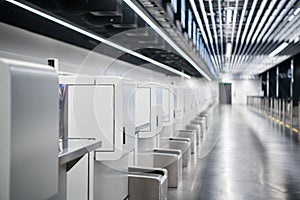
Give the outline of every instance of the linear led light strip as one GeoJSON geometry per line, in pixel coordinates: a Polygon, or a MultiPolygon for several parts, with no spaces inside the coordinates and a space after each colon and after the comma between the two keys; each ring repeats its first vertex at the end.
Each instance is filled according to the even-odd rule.
{"type": "MultiPolygon", "coordinates": [[[[231,39],[231,43],[229,49],[230,47],[230,53],[229,60],[230,58],[229,64],[229,68],[232,68],[231,63],[231,62],[233,59],[231,55],[232,55],[232,45],[234,36],[236,23],[237,17],[238,4],[239,2],[240,1],[236,0],[235,5],[234,13],[233,18],[232,30],[231,39]]],[[[229,44],[228,42],[227,45],[229,44]]]]}
{"type": "MultiPolygon", "coordinates": [[[[252,41],[253,44],[254,42],[255,38],[256,40],[256,44],[254,48],[253,47],[249,54],[251,55],[253,52],[259,50],[257,49],[261,43],[260,42],[267,31],[270,30],[271,23],[273,22],[275,18],[280,18],[281,14],[277,17],[278,13],[279,13],[286,3],[287,0],[281,0],[277,7],[268,19],[267,23],[265,24],[263,29],[259,34],[258,38],[255,37],[257,36],[253,36],[252,41]]],[[[266,14],[269,12],[267,11],[264,15],[264,17],[268,18],[266,17],[270,14],[266,14]]],[[[272,10],[273,6],[270,5],[268,9],[272,10]]],[[[261,23],[262,24],[264,24],[263,19],[261,23]]],[[[258,35],[258,29],[256,34],[258,35]]],[[[252,58],[252,60],[254,59],[256,58],[252,58]]],[[[271,5],[273,2],[272,0],[272,2],[271,5]]]]}
{"type": "Polygon", "coordinates": [[[225,60],[223,64],[223,70],[226,72],[230,71],[229,70],[229,64],[231,52],[231,47],[232,49],[231,43],[229,43],[229,39],[230,31],[232,31],[233,30],[229,27],[233,28],[231,23],[232,21],[232,10],[231,10],[229,5],[229,1],[227,1],[226,4],[226,8],[224,7],[225,12],[226,10],[225,25],[226,23],[225,30],[226,30],[225,41],[226,46],[225,53],[225,60]]]}
{"type": "MultiPolygon", "coordinates": [[[[280,21],[280,22],[274,31],[270,34],[269,38],[266,39],[266,41],[278,41],[280,40],[280,36],[281,36],[283,32],[289,32],[291,31],[290,28],[293,24],[294,21],[291,22],[286,20],[283,20],[284,21],[280,21]]],[[[284,15],[283,18],[284,19],[284,15]]]]}
{"type": "Polygon", "coordinates": [[[286,38],[290,38],[289,40],[290,42],[294,40],[296,38],[293,36],[298,35],[299,35],[299,28],[300,22],[299,18],[300,18],[299,16],[297,16],[297,20],[292,23],[294,23],[291,29],[289,29],[289,31],[284,32],[280,38],[281,42],[282,41],[286,38]]]}
{"type": "Polygon", "coordinates": [[[239,26],[236,38],[235,46],[233,56],[234,56],[232,60],[231,58],[231,62],[230,65],[233,65],[235,60],[236,60],[237,56],[236,53],[238,46],[238,42],[241,34],[241,30],[243,25],[244,17],[245,15],[248,2],[248,0],[245,0],[243,7],[243,8],[239,24],[239,26]]]}
{"type": "Polygon", "coordinates": [[[300,16],[298,15],[299,16],[294,16],[295,19],[292,21],[290,21],[284,25],[284,29],[283,27],[274,38],[275,41],[281,41],[285,40],[285,37],[286,39],[288,35],[291,35],[289,34],[293,31],[293,27],[295,30],[296,26],[296,23],[294,22],[297,22],[299,20],[300,16]]]}
{"type": "Polygon", "coordinates": [[[258,35],[261,31],[262,28],[265,23],[265,22],[268,18],[276,3],[276,1],[272,1],[269,6],[266,12],[265,12],[261,22],[259,24],[258,28],[257,28],[255,33],[252,38],[251,43],[254,43],[258,35]]]}
{"type": "MultiPolygon", "coordinates": [[[[216,51],[218,55],[222,55],[221,54],[219,50],[219,45],[217,33],[216,27],[215,16],[213,9],[212,0],[209,0],[209,9],[211,14],[211,18],[213,26],[214,37],[215,39],[216,51]]],[[[219,56],[217,56],[218,61],[220,64],[221,65],[222,62],[219,56]]],[[[222,66],[218,66],[220,67],[222,66]]]]}
{"type": "Polygon", "coordinates": [[[286,15],[290,9],[291,9],[294,4],[296,0],[291,0],[293,1],[289,1],[287,6],[283,9],[279,16],[278,16],[270,29],[269,28],[267,33],[262,40],[263,40],[264,43],[266,40],[271,41],[272,35],[276,35],[273,33],[276,33],[276,30],[281,29],[278,26],[279,24],[286,15]],[[275,32],[274,30],[275,28],[275,32]],[[270,35],[271,33],[271,37],[270,35]]]}
{"type": "MultiPolygon", "coordinates": [[[[221,0],[218,0],[218,4],[219,18],[220,33],[221,49],[221,54],[219,55],[222,55],[224,51],[223,42],[223,30],[222,19],[221,4],[221,0]]],[[[224,63],[224,58],[225,57],[221,56],[221,62],[224,63]]]]}
{"type": "MultiPolygon", "coordinates": [[[[221,55],[219,48],[219,44],[218,40],[217,31],[215,19],[215,15],[213,9],[212,1],[210,0],[209,1],[209,9],[211,14],[211,18],[213,26],[214,38],[215,38],[216,52],[219,55],[221,55]]],[[[216,54],[216,58],[218,62],[218,63],[219,66],[217,67],[221,68],[222,61],[220,57],[221,56],[217,56],[216,54]]]]}
{"type": "Polygon", "coordinates": [[[275,34],[273,40],[276,41],[283,41],[285,38],[287,33],[289,36],[289,34],[292,30],[294,26],[296,21],[298,21],[299,17],[299,15],[294,17],[296,18],[295,19],[291,21],[286,22],[283,26],[282,24],[282,28],[278,31],[276,35],[275,34]]]}
{"type": "MultiPolygon", "coordinates": [[[[259,35],[257,41],[257,43],[259,43],[267,31],[270,30],[270,25],[272,28],[271,23],[275,20],[273,19],[278,18],[277,16],[282,9],[286,3],[287,0],[281,0],[277,7],[276,8],[268,19],[268,21],[259,35]]],[[[280,15],[279,16],[280,18],[280,15]]]]}
{"type": "Polygon", "coordinates": [[[267,41],[269,41],[270,44],[266,43],[269,45],[261,46],[260,48],[257,52],[259,53],[266,52],[271,48],[273,48],[271,41],[274,41],[274,36],[277,36],[275,35],[279,33],[277,32],[283,28],[284,28],[284,24],[281,23],[282,19],[284,19],[284,18],[289,10],[290,10],[293,5],[295,1],[289,1],[287,6],[283,9],[279,16],[278,16],[273,24],[270,29],[269,28],[267,33],[262,40],[264,44],[267,41]]]}
{"type": "MultiPolygon", "coordinates": [[[[272,49],[274,49],[274,45],[271,46],[270,44],[266,49],[265,47],[264,52],[268,53],[269,52],[272,50],[273,50],[269,55],[269,57],[273,57],[280,53],[282,51],[289,45],[288,41],[290,40],[287,39],[285,40],[281,40],[277,41],[281,43],[281,45],[274,50],[272,49]]],[[[277,46],[276,44],[275,48],[277,46]]]]}
{"type": "Polygon", "coordinates": [[[182,72],[176,70],[164,64],[150,58],[126,48],[121,46],[117,44],[102,38],[96,35],[82,29],[66,22],[62,20],[56,18],[52,16],[35,9],[28,6],[19,2],[12,0],[5,0],[17,6],[36,14],[49,20],[66,27],[72,30],[77,32],[94,39],[108,45],[127,53],[134,56],[151,63],[171,72],[189,79],[192,77],[182,72]]]}
{"type": "MultiPolygon", "coordinates": [[[[263,42],[265,42],[271,33],[273,33],[273,30],[277,27],[280,31],[280,28],[278,28],[279,23],[285,16],[287,12],[291,9],[294,4],[295,0],[291,1],[290,0],[288,4],[284,9],[282,8],[286,5],[286,1],[280,1],[279,5],[277,7],[272,14],[260,35],[257,40],[257,43],[254,49],[256,49],[259,45],[261,40],[263,40],[263,42]],[[280,12],[279,16],[276,15],[280,12]],[[273,22],[271,26],[271,22],[273,22]],[[275,20],[273,23],[274,18],[275,20]],[[283,10],[282,11],[282,12],[279,11],[283,10]]],[[[262,53],[263,51],[268,52],[270,48],[272,48],[273,45],[269,45],[265,46],[261,46],[255,51],[258,53],[262,53]]],[[[270,36],[272,39],[274,42],[274,37],[272,37],[270,36]]],[[[274,34],[277,35],[278,33],[274,34]]]]}
{"type": "MultiPolygon", "coordinates": [[[[267,1],[268,0],[263,0],[257,13],[254,19],[254,21],[251,26],[252,26],[249,33],[248,32],[248,36],[246,40],[246,44],[247,44],[246,48],[243,49],[242,54],[243,56],[240,62],[241,63],[247,62],[244,60],[248,60],[250,57],[251,56],[246,56],[244,55],[248,55],[249,52],[252,48],[254,44],[251,42],[249,45],[250,40],[255,28],[258,29],[256,26],[257,26],[258,20],[259,20],[262,13],[266,5],[267,1]]],[[[263,23],[263,19],[262,21],[259,23],[263,23]]]]}
{"type": "MultiPolygon", "coordinates": [[[[190,0],[190,3],[193,11],[196,18],[196,20],[197,22],[203,37],[205,44],[206,42],[207,48],[208,50],[211,55],[210,47],[209,49],[208,41],[204,28],[202,24],[202,22],[200,18],[199,11],[198,13],[197,7],[194,0],[190,0]]],[[[211,57],[211,60],[215,66],[217,66],[216,63],[215,57],[211,57]]]]}
{"type": "Polygon", "coordinates": [[[237,67],[240,63],[241,65],[241,60],[243,56],[242,55],[241,51],[243,51],[243,50],[247,45],[248,44],[244,44],[244,41],[248,32],[248,30],[250,23],[252,19],[252,16],[255,10],[257,2],[257,0],[254,0],[252,6],[251,4],[251,9],[247,18],[247,19],[244,31],[243,32],[241,40],[241,44],[238,51],[238,55],[239,55],[236,60],[235,62],[237,67]]]}
{"type": "Polygon", "coordinates": [[[211,79],[208,74],[203,71],[187,54],[183,51],[162,31],[160,27],[159,27],[134,3],[130,0],[122,0],[134,11],[152,28],[170,45],[183,57],[201,74],[208,80],[211,81],[211,79]]]}
{"type": "MultiPolygon", "coordinates": [[[[200,7],[204,20],[205,25],[207,29],[209,41],[210,41],[210,44],[212,48],[213,56],[215,58],[217,66],[216,64],[216,66],[220,69],[219,63],[217,58],[216,56],[215,49],[213,45],[213,41],[208,20],[207,15],[203,1],[204,0],[200,0],[199,3],[200,3],[200,7]]],[[[193,9],[195,15],[199,15],[200,16],[198,11],[193,9]]],[[[189,1],[191,2],[194,0],[189,1]]],[[[197,22],[199,23],[198,20],[197,22]]]]}
{"type": "MultiPolygon", "coordinates": [[[[257,1],[258,0],[254,0],[252,5],[251,8],[249,15],[248,14],[247,20],[244,31],[242,37],[241,41],[241,45],[239,49],[238,54],[240,54],[241,52],[241,50],[243,50],[247,44],[244,44],[244,41],[246,37],[246,35],[248,31],[249,26],[252,19],[252,16],[256,7],[257,1]]],[[[242,55],[241,57],[242,53],[237,60],[236,59],[236,64],[240,64],[241,63],[242,55]]]]}
{"type": "MultiPolygon", "coordinates": [[[[250,49],[252,48],[253,44],[254,43],[249,44],[250,40],[255,28],[258,29],[256,26],[257,26],[258,20],[259,20],[262,13],[265,8],[266,4],[268,0],[263,0],[263,2],[262,2],[258,11],[255,16],[254,21],[251,26],[250,33],[249,31],[248,36],[246,40],[247,47],[243,49],[242,54],[244,55],[248,55],[250,49]]],[[[242,60],[241,61],[242,64],[245,60],[246,58],[246,56],[243,56],[242,60]]],[[[263,21],[262,19],[260,23],[263,23],[263,21]]],[[[267,13],[263,14],[266,15],[266,14],[267,13]]]]}
{"type": "Polygon", "coordinates": [[[239,0],[236,0],[235,5],[234,13],[233,18],[233,23],[232,27],[233,27],[231,38],[231,42],[233,43],[233,38],[234,36],[236,23],[237,17],[238,6],[239,0]]]}
{"type": "MultiPolygon", "coordinates": [[[[262,13],[265,8],[266,4],[268,0],[263,0],[263,2],[262,2],[258,11],[256,14],[255,19],[254,17],[254,21],[251,26],[250,33],[249,31],[248,36],[246,40],[247,45],[250,41],[250,40],[255,28],[256,28],[258,22],[262,13]]],[[[265,12],[264,15],[266,14],[265,12]]],[[[260,23],[262,23],[261,21],[260,23]]]]}
{"type": "Polygon", "coordinates": [[[291,42],[298,43],[299,42],[299,38],[300,26],[300,20],[298,20],[298,22],[295,26],[298,28],[294,28],[296,29],[289,35],[291,35],[289,41],[291,42]]]}

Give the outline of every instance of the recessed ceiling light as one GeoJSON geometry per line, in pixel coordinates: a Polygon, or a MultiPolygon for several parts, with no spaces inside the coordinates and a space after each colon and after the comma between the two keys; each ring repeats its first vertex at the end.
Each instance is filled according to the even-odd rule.
{"type": "Polygon", "coordinates": [[[145,14],[132,0],[122,0],[133,10],[155,31],[171,46],[185,59],[202,75],[208,80],[210,81],[212,80],[206,72],[200,68],[196,62],[191,58],[166,34],[165,33],[161,28],[162,27],[157,26],[156,23],[145,14]]]}

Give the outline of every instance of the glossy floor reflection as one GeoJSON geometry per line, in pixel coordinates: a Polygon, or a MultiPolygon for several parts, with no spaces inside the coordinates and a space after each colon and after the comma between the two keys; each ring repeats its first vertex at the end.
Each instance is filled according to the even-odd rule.
{"type": "Polygon", "coordinates": [[[260,114],[245,106],[215,106],[212,112],[213,119],[207,135],[197,153],[191,160],[189,167],[184,169],[182,185],[176,189],[169,189],[168,195],[168,199],[173,200],[194,200],[202,199],[206,200],[215,199],[230,200],[251,199],[300,199],[300,151],[298,134],[293,133],[276,123],[260,114]]]}

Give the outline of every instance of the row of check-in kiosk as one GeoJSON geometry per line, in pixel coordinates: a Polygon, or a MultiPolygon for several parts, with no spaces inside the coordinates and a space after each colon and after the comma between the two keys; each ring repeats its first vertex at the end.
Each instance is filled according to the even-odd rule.
{"type": "Polygon", "coordinates": [[[0,143],[1,177],[0,199],[6,200],[25,199],[49,199],[53,200],[100,199],[167,199],[167,189],[179,187],[182,177],[182,172],[188,166],[191,155],[195,154],[205,135],[210,122],[209,111],[212,105],[212,101],[200,102],[201,90],[184,87],[179,87],[153,82],[138,82],[127,78],[119,77],[60,74],[53,68],[49,66],[6,59],[0,59],[0,87],[3,100],[0,104],[0,124],[3,129],[0,143]]]}

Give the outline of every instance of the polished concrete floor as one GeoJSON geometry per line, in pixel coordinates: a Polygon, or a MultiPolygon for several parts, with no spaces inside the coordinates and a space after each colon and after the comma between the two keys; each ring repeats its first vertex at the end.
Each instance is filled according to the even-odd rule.
{"type": "Polygon", "coordinates": [[[254,111],[246,106],[215,106],[211,112],[212,120],[211,125],[197,152],[190,161],[190,165],[183,170],[183,178],[181,186],[176,189],[169,189],[168,196],[168,200],[197,200],[201,199],[206,200],[214,199],[227,200],[239,200],[243,199],[247,200],[268,199],[300,199],[300,150],[298,134],[291,132],[275,122],[254,111]]]}

